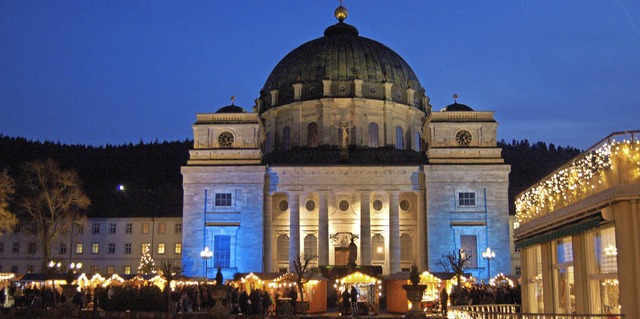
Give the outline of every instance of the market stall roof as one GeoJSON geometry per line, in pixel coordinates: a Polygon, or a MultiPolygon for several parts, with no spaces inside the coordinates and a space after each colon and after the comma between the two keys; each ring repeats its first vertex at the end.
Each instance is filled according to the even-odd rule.
{"type": "MultiPolygon", "coordinates": [[[[441,278],[427,271],[425,271],[420,274],[420,282],[422,283],[435,282],[439,282],[444,279],[441,278]]],[[[408,271],[404,271],[396,273],[395,273],[385,277],[385,280],[409,280],[410,278],[410,272],[408,271]]]]}
{"type": "Polygon", "coordinates": [[[235,281],[239,281],[243,279],[248,280],[252,279],[256,280],[269,281],[274,280],[279,277],[283,275],[282,273],[270,272],[252,272],[250,273],[238,273],[234,274],[234,276],[233,280],[235,281]]]}
{"type": "Polygon", "coordinates": [[[357,271],[352,273],[341,278],[336,279],[336,281],[342,283],[340,284],[362,283],[369,283],[373,284],[377,283],[382,280],[382,277],[372,276],[357,271]]]}

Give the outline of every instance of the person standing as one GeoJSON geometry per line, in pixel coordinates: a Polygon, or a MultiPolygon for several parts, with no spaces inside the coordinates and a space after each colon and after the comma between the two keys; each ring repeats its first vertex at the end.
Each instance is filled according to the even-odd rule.
{"type": "Polygon", "coordinates": [[[344,290],[341,295],[342,301],[341,299],[342,310],[342,312],[341,310],[342,315],[347,315],[348,312],[350,307],[350,295],[348,289],[344,289],[344,290]]]}
{"type": "Polygon", "coordinates": [[[351,288],[350,295],[351,300],[352,314],[353,316],[357,316],[358,314],[358,291],[355,286],[354,284],[351,288]]]}
{"type": "Polygon", "coordinates": [[[440,299],[442,314],[447,317],[448,296],[448,294],[446,290],[446,287],[443,287],[440,294],[440,299]]]}

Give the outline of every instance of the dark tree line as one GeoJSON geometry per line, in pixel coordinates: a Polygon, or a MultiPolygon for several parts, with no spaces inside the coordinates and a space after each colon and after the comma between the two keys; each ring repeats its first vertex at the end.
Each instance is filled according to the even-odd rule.
{"type": "Polygon", "coordinates": [[[509,177],[509,208],[510,214],[515,214],[514,200],[517,195],[576,156],[580,154],[581,150],[570,146],[564,147],[558,147],[553,144],[548,145],[543,142],[537,142],[531,145],[528,140],[518,141],[514,140],[510,143],[506,143],[503,139],[497,145],[502,148],[502,154],[506,164],[511,164],[511,171],[509,177]]]}
{"type": "MultiPolygon", "coordinates": [[[[62,168],[73,169],[78,172],[85,191],[92,203],[87,212],[88,216],[112,217],[125,216],[180,216],[182,211],[182,177],[179,168],[187,163],[189,149],[192,148],[192,141],[188,140],[183,141],[161,142],[98,146],[72,145],[50,142],[30,141],[24,138],[9,137],[0,135],[0,171],[7,168],[12,176],[18,173],[21,165],[32,160],[50,158],[59,163],[62,168]],[[121,183],[126,189],[119,192],[117,188],[121,183]]],[[[516,195],[580,153],[578,149],[571,147],[560,147],[542,142],[530,143],[526,140],[508,143],[503,140],[498,143],[506,163],[511,165],[509,192],[510,213],[514,214],[513,201],[516,195]]]]}
{"type": "Polygon", "coordinates": [[[30,141],[26,139],[0,135],[0,170],[8,168],[10,175],[16,177],[24,163],[37,159],[53,159],[63,168],[77,170],[85,192],[91,200],[91,204],[87,211],[88,216],[110,217],[129,216],[181,216],[182,208],[182,177],[179,168],[186,164],[189,149],[193,146],[190,140],[181,141],[145,143],[101,146],[71,145],[49,142],[30,141]],[[116,188],[121,184],[125,186],[124,192],[116,188]]]}

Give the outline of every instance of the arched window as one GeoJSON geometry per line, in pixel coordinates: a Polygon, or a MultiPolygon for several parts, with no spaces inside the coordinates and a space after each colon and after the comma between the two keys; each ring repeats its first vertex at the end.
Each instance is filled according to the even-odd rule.
{"type": "Polygon", "coordinates": [[[419,132],[416,132],[415,135],[414,145],[414,149],[417,151],[421,151],[420,142],[420,136],[419,132]]]}
{"type": "Polygon", "coordinates": [[[271,152],[271,147],[272,137],[271,132],[266,132],[266,137],[264,147],[265,153],[267,153],[271,152]]]}
{"type": "Polygon", "coordinates": [[[277,260],[280,261],[287,262],[289,259],[289,237],[286,235],[280,235],[277,239],[277,260]]]}
{"type": "Polygon", "coordinates": [[[285,150],[289,150],[291,147],[291,130],[289,126],[285,126],[283,130],[283,149],[285,150]]]}
{"type": "Polygon", "coordinates": [[[368,127],[368,135],[369,139],[368,146],[372,148],[376,148],[379,147],[378,136],[378,126],[375,122],[371,122],[368,127]]]}
{"type": "Polygon", "coordinates": [[[413,253],[412,249],[414,248],[412,246],[413,242],[411,236],[407,234],[404,234],[400,236],[400,239],[401,261],[412,261],[413,259],[413,253]]]}
{"type": "Polygon", "coordinates": [[[372,237],[371,241],[372,253],[372,260],[379,261],[384,261],[385,259],[385,242],[384,237],[378,234],[377,234],[372,237]]]}
{"type": "Polygon", "coordinates": [[[308,125],[307,133],[308,141],[307,143],[308,147],[314,148],[318,146],[318,130],[317,125],[314,121],[308,125]]]}
{"type": "Polygon", "coordinates": [[[317,239],[315,235],[311,234],[308,235],[304,237],[304,252],[305,258],[309,258],[313,256],[317,256],[317,239]]]}
{"type": "Polygon", "coordinates": [[[396,149],[400,149],[398,150],[404,149],[403,136],[403,129],[399,126],[397,126],[396,129],[396,149]]]}

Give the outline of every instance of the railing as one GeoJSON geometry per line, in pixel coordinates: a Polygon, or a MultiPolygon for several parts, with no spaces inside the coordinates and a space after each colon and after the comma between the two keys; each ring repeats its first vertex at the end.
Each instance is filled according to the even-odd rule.
{"type": "Polygon", "coordinates": [[[452,306],[448,314],[448,318],[453,319],[619,319],[624,318],[624,315],[618,314],[571,314],[541,313],[519,313],[520,309],[520,305],[512,305],[496,304],[494,305],[480,305],[458,306],[452,306]]]}

